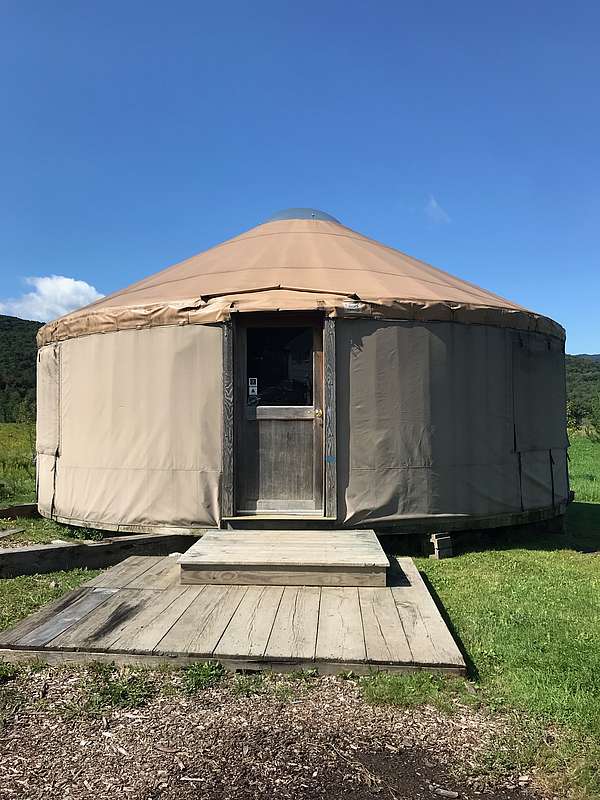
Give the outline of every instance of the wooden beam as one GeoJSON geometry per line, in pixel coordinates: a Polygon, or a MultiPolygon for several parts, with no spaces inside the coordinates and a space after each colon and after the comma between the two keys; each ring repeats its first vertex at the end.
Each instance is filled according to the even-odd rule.
{"type": "Polygon", "coordinates": [[[324,324],[324,420],[324,438],[325,496],[325,516],[329,518],[337,518],[337,474],[336,451],[336,358],[335,335],[335,318],[326,318],[324,324]]]}
{"type": "Polygon", "coordinates": [[[223,468],[221,498],[221,513],[223,517],[232,516],[234,512],[234,385],[233,362],[233,333],[232,324],[229,320],[223,324],[223,433],[222,454],[223,468]]]}

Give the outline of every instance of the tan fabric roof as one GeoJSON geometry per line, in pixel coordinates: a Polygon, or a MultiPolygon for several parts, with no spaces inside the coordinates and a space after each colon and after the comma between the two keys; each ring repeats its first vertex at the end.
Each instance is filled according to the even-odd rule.
{"type": "Polygon", "coordinates": [[[227,319],[233,311],[320,309],[333,316],[371,316],[484,323],[544,332],[564,338],[564,330],[554,322],[501,297],[360,234],[338,223],[316,219],[289,219],[264,223],[236,237],[140,281],[43,327],[38,334],[39,344],[91,333],[166,324],[207,323],[227,319]]]}

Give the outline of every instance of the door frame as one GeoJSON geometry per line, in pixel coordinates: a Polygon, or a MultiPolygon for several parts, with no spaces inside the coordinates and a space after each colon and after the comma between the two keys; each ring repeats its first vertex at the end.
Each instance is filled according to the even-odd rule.
{"type": "MultiPolygon", "coordinates": [[[[316,321],[322,324],[322,347],[320,351],[314,350],[315,363],[320,356],[322,375],[321,381],[313,381],[313,392],[322,391],[320,402],[323,414],[323,424],[321,428],[315,425],[315,437],[320,429],[322,440],[319,444],[323,456],[316,467],[322,489],[322,511],[311,512],[310,517],[336,519],[337,515],[336,423],[335,325],[335,320],[314,312],[261,312],[250,315],[237,313],[232,315],[231,319],[223,323],[223,420],[222,453],[221,519],[233,519],[241,515],[236,512],[236,413],[240,404],[236,404],[236,355],[240,356],[240,329],[247,327],[250,321],[259,327],[275,326],[301,324],[303,320],[309,320],[312,326],[316,321]]],[[[275,517],[289,516],[286,512],[274,512],[252,514],[257,517],[275,517]]],[[[289,514],[290,518],[301,516],[289,514]]]]}

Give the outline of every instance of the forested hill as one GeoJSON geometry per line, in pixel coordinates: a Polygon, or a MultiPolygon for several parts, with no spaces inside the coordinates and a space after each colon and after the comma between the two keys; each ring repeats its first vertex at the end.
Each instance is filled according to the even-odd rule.
{"type": "Polygon", "coordinates": [[[600,354],[577,354],[573,357],[578,358],[583,358],[591,360],[596,362],[600,362],[600,354]]]}
{"type": "Polygon", "coordinates": [[[600,354],[594,355],[566,355],[566,362],[567,394],[568,395],[570,424],[579,425],[585,422],[591,410],[594,403],[599,401],[600,395],[600,354]]]}
{"type": "MultiPolygon", "coordinates": [[[[36,333],[42,323],[0,315],[0,422],[14,422],[33,414],[35,410],[36,333]]],[[[590,411],[593,403],[600,395],[600,354],[566,355],[567,388],[571,418],[583,423],[590,411]]]]}
{"type": "Polygon", "coordinates": [[[28,321],[8,316],[0,315],[0,421],[11,422],[30,417],[35,411],[36,358],[36,334],[42,322],[28,321]]]}

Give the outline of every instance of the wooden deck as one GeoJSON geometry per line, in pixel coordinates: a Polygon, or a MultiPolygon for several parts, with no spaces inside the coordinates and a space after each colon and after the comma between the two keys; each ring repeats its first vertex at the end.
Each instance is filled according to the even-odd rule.
{"type": "Polygon", "coordinates": [[[379,669],[402,671],[426,668],[464,674],[465,662],[411,558],[399,558],[388,587],[364,587],[245,585],[180,585],[177,557],[131,557],[27,618],[14,627],[0,633],[0,659],[20,661],[36,657],[51,663],[91,661],[95,660],[154,664],[167,661],[184,664],[194,660],[218,660],[230,669],[273,669],[279,671],[314,668],[327,673],[351,670],[362,674],[379,669]]]}
{"type": "Polygon", "coordinates": [[[373,530],[354,530],[332,531],[328,530],[224,531],[208,531],[179,558],[181,569],[181,582],[187,584],[213,584],[307,586],[386,586],[386,573],[389,562],[373,530]]]}

